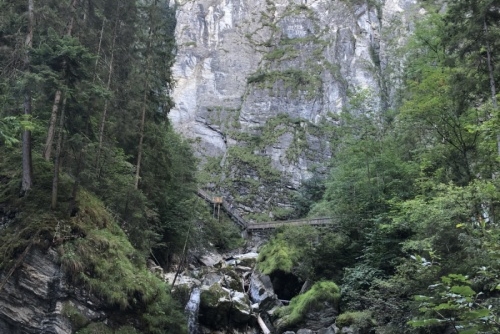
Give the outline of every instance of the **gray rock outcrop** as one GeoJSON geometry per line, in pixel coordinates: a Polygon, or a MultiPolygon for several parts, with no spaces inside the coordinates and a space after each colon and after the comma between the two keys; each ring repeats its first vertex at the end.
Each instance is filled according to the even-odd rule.
{"type": "Polygon", "coordinates": [[[282,306],[281,302],[279,301],[277,296],[274,292],[273,286],[270,277],[267,275],[265,275],[254,272],[250,278],[249,294],[251,301],[258,304],[260,310],[267,311],[277,306],[282,306]]]}
{"type": "Polygon", "coordinates": [[[332,151],[326,138],[337,121],[337,114],[348,105],[352,94],[366,97],[358,107],[360,113],[392,105],[397,89],[398,77],[402,64],[395,51],[403,42],[411,26],[410,16],[420,15],[415,0],[346,1],[316,0],[178,0],[176,38],[178,45],[178,53],[173,72],[177,83],[172,95],[176,105],[169,115],[175,127],[187,137],[195,139],[195,149],[206,161],[206,182],[215,185],[218,190],[238,204],[242,211],[271,212],[275,214],[289,209],[291,189],[296,188],[314,173],[324,174],[332,151]]]}
{"type": "Polygon", "coordinates": [[[70,334],[73,329],[69,318],[76,311],[88,321],[98,321],[103,319],[107,316],[99,310],[99,302],[78,289],[69,286],[60,266],[57,252],[51,248],[45,251],[33,247],[17,270],[10,277],[0,276],[0,283],[7,279],[0,295],[0,334],[70,334]]]}

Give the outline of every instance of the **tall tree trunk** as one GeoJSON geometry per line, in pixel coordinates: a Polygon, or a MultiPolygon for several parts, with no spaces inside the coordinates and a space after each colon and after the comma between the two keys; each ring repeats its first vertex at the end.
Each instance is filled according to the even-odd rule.
{"type": "MultiPolygon", "coordinates": [[[[33,184],[32,156],[31,137],[31,131],[24,128],[22,138],[22,174],[21,195],[23,195],[30,190],[33,184]]],[[[34,17],[34,0],[28,0],[28,31],[26,37],[25,44],[26,50],[24,62],[24,67],[26,72],[30,72],[30,59],[29,52],[32,47],[33,43],[34,17]]],[[[24,100],[24,109],[23,113],[27,120],[30,118],[32,113],[31,90],[29,87],[25,87],[24,100]]]]}
{"type": "Polygon", "coordinates": [[[48,131],[47,135],[46,142],[43,153],[43,156],[46,161],[50,160],[52,149],[52,144],[55,133],[55,126],[57,119],[57,115],[62,94],[62,90],[57,90],[54,98],[54,102],[52,108],[48,131]]]}
{"type": "MultiPolygon", "coordinates": [[[[96,157],[96,169],[98,172],[97,174],[99,175],[99,163],[102,147],[104,132],[105,125],[107,114],[109,99],[106,99],[101,119],[99,132],[99,136],[98,149],[96,157]]],[[[111,55],[108,75],[106,88],[108,91],[110,90],[112,74],[113,74],[114,51],[116,41],[117,33],[118,22],[119,20],[117,16],[113,33],[113,38],[111,50],[111,55]]]]}
{"type": "MultiPolygon", "coordinates": [[[[43,153],[44,160],[50,160],[55,132],[56,125],[57,119],[57,115],[62,94],[62,90],[58,89],[55,94],[50,120],[46,141],[43,153]]],[[[74,25],[75,17],[74,13],[78,0],[73,0],[71,6],[71,17],[66,30],[66,36],[71,36],[74,25]]],[[[66,66],[63,62],[63,71],[66,66]]]]}
{"type": "MultiPolygon", "coordinates": [[[[148,74],[150,70],[151,51],[152,43],[153,31],[153,27],[150,27],[148,35],[148,40],[146,52],[145,76],[143,101],[141,111],[141,120],[139,132],[139,140],[136,170],[134,189],[138,189],[139,182],[140,178],[140,172],[142,159],[145,124],[145,118],[147,106],[147,97],[149,84],[148,79],[148,74]]],[[[154,3],[154,7],[156,8],[157,1],[155,0],[154,3]]]]}
{"type": "Polygon", "coordinates": [[[95,83],[99,62],[101,49],[103,36],[106,20],[104,17],[101,29],[99,41],[98,46],[97,55],[95,63],[94,73],[92,82],[95,83]]]}
{"type": "Polygon", "coordinates": [[[147,100],[147,90],[145,90],[143,98],[142,113],[140,127],[140,134],[138,149],[138,154],[137,158],[136,171],[134,189],[138,189],[139,182],[140,178],[140,169],[142,160],[143,146],[144,135],[145,121],[146,108],[147,100]]]}
{"type": "Polygon", "coordinates": [[[63,132],[64,120],[65,114],[66,98],[62,102],[61,113],[59,122],[58,137],[56,147],[56,151],[54,167],[54,173],[52,187],[52,193],[51,208],[52,210],[56,209],[57,205],[58,186],[59,180],[60,161],[62,144],[63,140],[63,132]]]}
{"type": "MultiPolygon", "coordinates": [[[[498,110],[498,105],[496,95],[496,87],[494,77],[494,72],[492,62],[491,51],[491,47],[488,38],[488,27],[486,23],[486,19],[484,17],[483,19],[483,24],[486,36],[486,43],[487,59],[487,63],[490,82],[490,87],[492,100],[492,104],[496,112],[497,108],[498,110]]],[[[497,134],[497,150],[499,157],[500,155],[500,134],[497,134]]]]}

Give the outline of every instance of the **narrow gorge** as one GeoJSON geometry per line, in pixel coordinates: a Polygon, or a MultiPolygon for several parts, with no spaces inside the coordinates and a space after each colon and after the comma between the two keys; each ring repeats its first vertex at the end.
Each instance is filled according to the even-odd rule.
{"type": "Polygon", "coordinates": [[[500,84],[500,0],[0,0],[0,309],[0,334],[500,334],[500,111],[497,90],[500,84]]]}

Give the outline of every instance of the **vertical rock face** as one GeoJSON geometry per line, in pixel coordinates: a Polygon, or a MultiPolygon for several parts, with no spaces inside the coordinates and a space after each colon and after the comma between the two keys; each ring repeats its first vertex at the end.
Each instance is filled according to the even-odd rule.
{"type": "Polygon", "coordinates": [[[33,247],[18,269],[11,276],[6,277],[4,272],[0,274],[0,282],[5,284],[0,292],[0,334],[68,334],[73,332],[73,327],[69,317],[77,313],[86,321],[97,321],[105,318],[105,313],[98,310],[99,306],[95,299],[87,295],[80,290],[70,286],[61,268],[57,252],[52,249],[45,251],[33,247]]]}
{"type": "Polygon", "coordinates": [[[314,172],[323,173],[332,153],[327,139],[337,115],[349,102],[349,96],[363,91],[369,93],[366,102],[370,108],[384,108],[392,104],[401,63],[394,51],[399,47],[410,29],[410,16],[418,14],[415,0],[178,0],[176,37],[178,45],[178,55],[173,71],[177,84],[172,95],[177,106],[169,115],[175,127],[187,137],[194,139],[196,152],[206,159],[207,181],[219,186],[240,203],[240,207],[251,206],[260,211],[271,211],[288,206],[287,190],[297,187],[314,172]]]}
{"type": "Polygon", "coordinates": [[[37,252],[31,252],[27,257],[21,270],[17,271],[5,284],[0,295],[0,333],[71,333],[71,326],[67,320],[62,317],[59,302],[67,296],[62,286],[60,266],[54,261],[55,253],[44,256],[37,252]]]}

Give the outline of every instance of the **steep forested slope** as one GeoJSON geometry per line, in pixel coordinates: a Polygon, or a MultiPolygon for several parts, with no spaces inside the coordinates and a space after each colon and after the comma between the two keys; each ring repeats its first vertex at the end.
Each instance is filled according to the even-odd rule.
{"type": "Polygon", "coordinates": [[[0,331],[17,330],[31,332],[78,329],[93,328],[91,323],[106,320],[108,325],[128,333],[135,329],[147,333],[183,332],[185,321],[164,282],[147,271],[146,259],[150,257],[166,268],[170,265],[174,254],[181,252],[186,238],[195,245],[211,241],[223,247],[231,236],[231,228],[210,228],[209,238],[204,234],[212,222],[203,203],[194,196],[196,163],[189,145],[172,130],[167,117],[172,104],[169,95],[172,83],[170,70],[175,52],[175,10],[164,1],[15,1],[0,2],[0,188],[0,236],[2,240],[0,260],[2,299],[0,331]],[[26,272],[36,261],[50,263],[47,268],[62,268],[56,276],[37,281],[36,269],[26,272]],[[19,279],[27,275],[34,279],[18,286],[19,279]],[[11,312],[21,299],[20,312],[11,312]],[[123,319],[112,314],[128,314],[123,319]],[[90,313],[79,314],[90,306],[90,313]],[[71,325],[63,324],[69,317],[71,325]]]}

